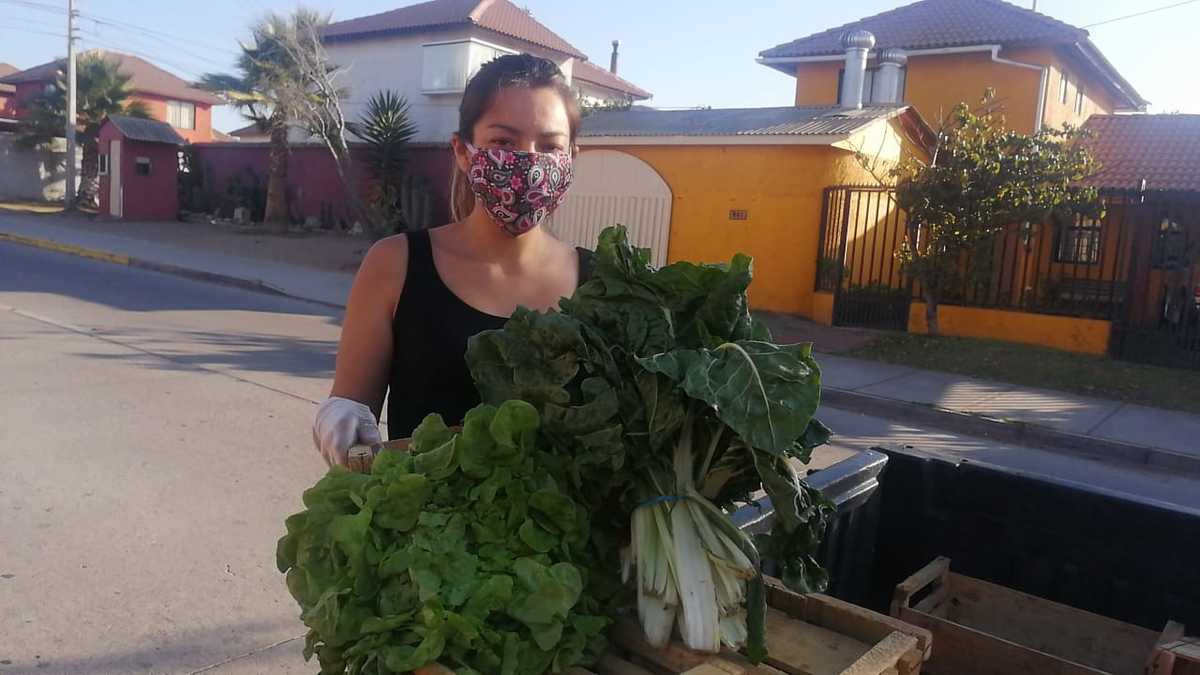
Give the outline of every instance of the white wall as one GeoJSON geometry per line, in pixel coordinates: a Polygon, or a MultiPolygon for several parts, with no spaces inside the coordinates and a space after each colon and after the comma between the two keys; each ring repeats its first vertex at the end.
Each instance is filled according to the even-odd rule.
{"type": "Polygon", "coordinates": [[[345,68],[337,83],[350,91],[342,106],[347,120],[358,121],[370,97],[380,90],[391,89],[407,97],[414,122],[418,125],[417,142],[447,142],[458,126],[458,110],[462,94],[424,94],[421,89],[423,44],[472,38],[517,51],[526,51],[555,60],[570,78],[570,59],[549,51],[533,47],[499,34],[479,29],[463,28],[451,30],[386,37],[330,42],[325,46],[331,61],[345,68]]]}
{"type": "MultiPolygon", "coordinates": [[[[48,150],[38,151],[27,151],[16,148],[16,135],[11,133],[0,133],[0,199],[43,201],[60,201],[64,198],[65,186],[65,168],[62,163],[66,151],[52,152],[48,150]]],[[[77,169],[83,152],[77,149],[76,163],[77,169]]]]}

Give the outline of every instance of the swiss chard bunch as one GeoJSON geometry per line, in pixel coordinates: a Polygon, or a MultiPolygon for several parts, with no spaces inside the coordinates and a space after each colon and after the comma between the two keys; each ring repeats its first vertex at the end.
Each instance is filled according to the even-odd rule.
{"type": "Polygon", "coordinates": [[[471,340],[467,361],[485,403],[520,398],[540,409],[556,469],[571,479],[582,502],[594,513],[592,536],[600,559],[622,566],[635,583],[643,628],[651,643],[664,644],[677,624],[688,646],[713,652],[722,644],[745,647],[753,658],[765,651],[764,606],[760,557],[769,557],[779,565],[783,581],[800,592],[822,591],[828,580],[812,556],[834,507],[797,477],[796,464],[808,462],[812,448],[825,442],[830,432],[814,416],[820,396],[820,372],[809,345],[775,345],[765,327],[750,315],[746,292],[752,278],[750,258],[739,254],[727,266],[678,263],[659,269],[651,268],[647,252],[631,246],[622,227],[601,234],[593,278],[561,304],[561,312],[518,311],[502,330],[484,333],[471,340]],[[772,531],[753,540],[733,526],[725,513],[765,490],[776,512],[772,531]]]}
{"type": "Polygon", "coordinates": [[[557,672],[594,657],[603,646],[602,631],[607,624],[588,590],[590,568],[588,511],[570,497],[566,479],[546,469],[538,435],[539,415],[530,404],[512,400],[497,407],[483,405],[468,413],[461,433],[452,433],[437,416],[428,417],[414,433],[411,453],[381,453],[366,476],[335,468],[304,494],[305,511],[291,516],[277,552],[279,570],[286,572],[288,588],[302,608],[302,619],[309,628],[304,656],[318,656],[322,673],[405,673],[435,661],[462,673],[515,674],[557,672]]]}

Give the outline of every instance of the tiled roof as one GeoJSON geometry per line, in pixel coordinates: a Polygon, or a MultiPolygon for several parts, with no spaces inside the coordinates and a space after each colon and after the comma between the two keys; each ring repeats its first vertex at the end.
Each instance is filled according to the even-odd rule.
{"type": "Polygon", "coordinates": [[[651,93],[615,75],[608,70],[588,61],[575,61],[573,68],[573,78],[612,90],[627,94],[636,100],[644,100],[652,97],[651,93]]]}
{"type": "Polygon", "coordinates": [[[971,45],[1046,42],[1071,43],[1087,38],[1087,32],[1042,14],[999,0],[922,0],[917,2],[789,42],[761,52],[760,56],[767,58],[842,54],[844,50],[840,42],[841,36],[849,30],[866,29],[875,35],[877,48],[925,49],[971,45]]]}
{"type": "Polygon", "coordinates": [[[114,115],[107,118],[108,123],[113,124],[127,139],[139,141],[182,145],[186,142],[169,124],[156,120],[114,115]]]}
{"type": "Polygon", "coordinates": [[[472,25],[582,59],[587,58],[584,54],[538,21],[529,13],[507,0],[433,0],[381,13],[332,23],[322,30],[324,39],[348,39],[383,33],[397,33],[472,25]]]}
{"type": "Polygon", "coordinates": [[[1091,117],[1084,126],[1093,133],[1088,142],[1090,150],[1101,165],[1101,171],[1089,181],[1094,187],[1135,188],[1145,179],[1147,188],[1154,190],[1179,190],[1200,191],[1200,115],[1170,114],[1156,115],[1099,115],[1091,117]]]}
{"type": "MultiPolygon", "coordinates": [[[[180,78],[139,57],[115,51],[96,49],[83,52],[80,57],[92,55],[102,56],[106,60],[116,62],[121,73],[131,77],[129,85],[134,92],[157,95],[169,98],[211,105],[219,105],[222,101],[211,93],[197,88],[180,78]]],[[[65,61],[57,60],[24,70],[0,79],[4,83],[15,84],[29,82],[48,82],[56,79],[59,69],[65,67],[65,61]]]]}
{"type": "Polygon", "coordinates": [[[18,72],[21,70],[10,64],[1,62],[0,63],[0,78],[3,78],[18,72]]]}
{"type": "Polygon", "coordinates": [[[1032,10],[1000,0],[920,0],[920,1],[804,37],[760,52],[760,57],[766,60],[840,55],[845,52],[840,39],[849,30],[866,29],[876,37],[876,49],[895,48],[914,50],[989,45],[1011,46],[1028,45],[1074,45],[1079,49],[1081,58],[1104,79],[1125,103],[1120,109],[1139,109],[1147,103],[1106,59],[1088,37],[1088,32],[1032,10]]]}
{"type": "Polygon", "coordinates": [[[789,107],[728,109],[668,110],[633,109],[622,111],[600,111],[585,118],[580,132],[581,137],[641,136],[790,136],[850,134],[881,118],[886,118],[905,110],[906,106],[872,106],[859,109],[847,109],[831,106],[789,107]]]}

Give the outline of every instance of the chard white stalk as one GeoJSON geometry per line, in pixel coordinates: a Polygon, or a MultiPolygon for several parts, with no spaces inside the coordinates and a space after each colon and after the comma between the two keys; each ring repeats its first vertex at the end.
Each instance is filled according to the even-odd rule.
{"type": "Polygon", "coordinates": [[[631,517],[631,543],[623,560],[625,577],[637,584],[639,617],[648,643],[664,647],[677,624],[684,644],[692,650],[711,653],[719,651],[722,645],[736,649],[748,642],[747,610],[748,582],[759,574],[747,540],[708,499],[714,495],[701,494],[695,483],[710,485],[707,472],[725,471],[728,460],[718,466],[713,463],[718,438],[711,439],[705,448],[692,448],[692,419],[690,414],[672,454],[673,477],[652,477],[655,492],[673,485],[675,492],[637,507],[631,517]],[[697,453],[701,453],[702,474],[695,475],[697,453]]]}

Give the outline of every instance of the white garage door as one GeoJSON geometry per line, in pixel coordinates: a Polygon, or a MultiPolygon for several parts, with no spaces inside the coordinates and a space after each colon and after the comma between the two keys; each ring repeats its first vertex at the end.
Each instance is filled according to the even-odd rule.
{"type": "Polygon", "coordinates": [[[652,167],[637,157],[623,152],[608,150],[592,150],[580,153],[575,159],[573,184],[563,204],[556,212],[551,223],[552,231],[561,239],[579,246],[594,248],[603,229],[616,224],[625,225],[632,241],[636,246],[650,249],[655,266],[665,265],[667,261],[672,199],[670,188],[652,167]]]}

